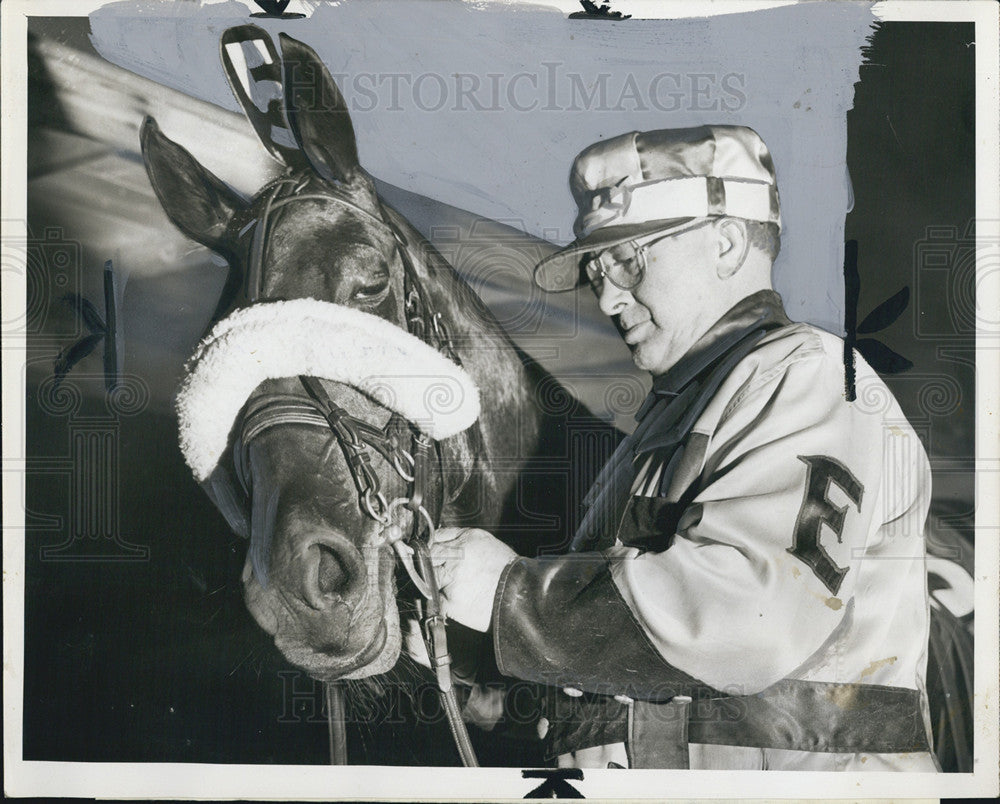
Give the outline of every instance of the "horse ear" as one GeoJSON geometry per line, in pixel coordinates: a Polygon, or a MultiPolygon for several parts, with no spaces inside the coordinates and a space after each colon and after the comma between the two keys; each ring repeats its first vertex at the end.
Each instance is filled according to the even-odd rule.
{"type": "Polygon", "coordinates": [[[187,150],[164,136],[153,118],[147,115],[142,125],[140,135],[141,148],[148,176],[155,192],[171,221],[186,235],[209,248],[224,254],[230,250],[226,235],[228,225],[235,213],[246,207],[246,203],[224,183],[201,165],[187,150]]]}
{"type": "Polygon", "coordinates": [[[280,34],[283,65],[283,82],[287,120],[295,138],[314,170],[327,181],[347,182],[351,180],[359,168],[355,134],[346,103],[339,89],[315,52],[308,46],[284,34],[280,34]]]}

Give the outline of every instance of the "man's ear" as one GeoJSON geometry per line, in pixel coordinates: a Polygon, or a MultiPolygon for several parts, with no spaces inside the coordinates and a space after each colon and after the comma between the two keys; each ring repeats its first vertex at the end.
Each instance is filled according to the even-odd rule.
{"type": "Polygon", "coordinates": [[[744,221],[737,218],[722,218],[716,226],[718,254],[717,272],[720,279],[727,279],[735,275],[743,265],[746,259],[749,248],[749,234],[744,221]]]}

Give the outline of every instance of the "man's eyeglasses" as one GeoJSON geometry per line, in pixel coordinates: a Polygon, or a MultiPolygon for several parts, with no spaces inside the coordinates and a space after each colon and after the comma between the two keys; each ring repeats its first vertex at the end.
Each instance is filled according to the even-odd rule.
{"type": "Polygon", "coordinates": [[[605,278],[621,290],[630,291],[636,288],[644,278],[646,266],[646,252],[649,247],[663,239],[672,235],[672,233],[644,243],[633,241],[620,244],[600,252],[585,264],[585,269],[588,280],[595,291],[599,291],[605,278]]]}
{"type": "Polygon", "coordinates": [[[633,291],[644,279],[646,267],[646,252],[651,247],[662,240],[680,235],[705,225],[708,221],[699,221],[694,225],[667,233],[646,241],[634,240],[619,244],[600,252],[585,263],[586,276],[594,291],[599,293],[605,278],[622,291],[633,291]]]}

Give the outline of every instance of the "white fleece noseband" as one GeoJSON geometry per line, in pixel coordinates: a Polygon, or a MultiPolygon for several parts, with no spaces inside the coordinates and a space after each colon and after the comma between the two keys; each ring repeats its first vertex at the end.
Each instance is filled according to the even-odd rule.
{"type": "Polygon", "coordinates": [[[473,425],[479,414],[479,393],[469,374],[428,345],[384,319],[346,307],[311,299],[261,303],[237,311],[218,323],[198,347],[189,362],[176,402],[182,454],[198,482],[207,479],[225,452],[233,424],[250,394],[264,380],[307,375],[351,385],[415,424],[422,432],[434,439],[448,438],[473,425]]]}

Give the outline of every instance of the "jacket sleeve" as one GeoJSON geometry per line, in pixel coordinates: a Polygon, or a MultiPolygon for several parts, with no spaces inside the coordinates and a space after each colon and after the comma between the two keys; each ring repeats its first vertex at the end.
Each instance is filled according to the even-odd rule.
{"type": "Polygon", "coordinates": [[[589,553],[515,562],[505,571],[494,602],[495,643],[502,671],[545,683],[541,675],[554,675],[592,692],[639,681],[677,687],[704,685],[736,694],[752,694],[789,675],[825,643],[849,611],[856,571],[871,530],[880,479],[883,429],[881,416],[843,399],[843,370],[831,355],[820,350],[792,359],[728,392],[721,415],[711,425],[703,467],[692,502],[683,511],[667,550],[643,552],[620,545],[603,554],[589,553]]]}

